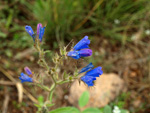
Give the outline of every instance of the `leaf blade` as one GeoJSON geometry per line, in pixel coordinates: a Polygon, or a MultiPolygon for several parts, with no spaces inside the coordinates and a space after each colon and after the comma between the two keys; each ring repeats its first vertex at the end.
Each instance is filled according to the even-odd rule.
{"type": "Polygon", "coordinates": [[[80,107],[83,107],[88,103],[89,99],[90,96],[88,91],[84,91],[86,92],[83,92],[79,99],[79,102],[78,103],[80,107]]]}

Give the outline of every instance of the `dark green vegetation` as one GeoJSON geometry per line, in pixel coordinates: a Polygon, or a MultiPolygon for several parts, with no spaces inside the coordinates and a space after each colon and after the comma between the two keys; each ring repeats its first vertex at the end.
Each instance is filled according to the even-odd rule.
{"type": "MultiPolygon", "coordinates": [[[[36,24],[40,22],[46,26],[46,32],[43,38],[45,41],[45,48],[56,49],[58,48],[59,44],[66,45],[72,38],[76,42],[84,36],[88,35],[92,41],[91,46],[93,50],[93,55],[90,60],[96,65],[101,65],[105,72],[113,72],[119,74],[122,79],[123,77],[128,88],[128,93],[123,94],[117,98],[114,102],[109,104],[113,106],[116,105],[121,108],[125,108],[132,112],[138,112],[140,113],[149,112],[150,104],[150,88],[149,90],[150,82],[150,45],[149,47],[150,39],[148,33],[147,34],[144,32],[150,30],[150,0],[0,0],[0,61],[1,65],[0,66],[7,70],[14,72],[14,77],[17,81],[19,74],[25,65],[31,66],[34,61],[33,56],[37,56],[30,54],[21,60],[17,62],[14,57],[19,53],[33,46],[33,42],[31,37],[25,32],[24,25],[31,25],[34,30],[36,30],[36,24]],[[23,59],[26,59],[28,63],[24,64],[23,59]]],[[[24,106],[23,104],[15,104],[12,102],[11,106],[18,106],[17,109],[24,106]]],[[[12,94],[16,95],[16,88],[11,88],[12,94]]],[[[0,86],[0,92],[6,87],[0,86]]],[[[17,97],[13,96],[13,100],[17,101],[17,97]]],[[[58,107],[61,107],[62,103],[58,103],[58,107]]],[[[4,94],[0,98],[1,100],[5,94],[1,93],[0,94],[4,94]]],[[[3,74],[0,77],[5,78],[3,74]]],[[[36,96],[35,92],[31,93],[36,96]]],[[[69,104],[65,104],[66,106],[69,104]]]]}
{"type": "Polygon", "coordinates": [[[123,45],[127,41],[131,41],[131,36],[140,29],[146,30],[149,26],[148,20],[149,20],[150,0],[94,0],[92,1],[88,0],[84,1],[78,0],[74,1],[70,0],[32,0],[34,1],[26,0],[2,0],[0,10],[0,19],[1,17],[0,24],[1,25],[0,32],[0,36],[2,37],[1,41],[6,43],[1,44],[1,48],[6,46],[15,48],[22,47],[26,47],[30,45],[29,43],[24,43],[32,40],[28,38],[28,34],[24,33],[24,25],[32,25],[36,30],[36,24],[39,22],[43,23],[46,27],[46,33],[45,37],[53,46],[57,45],[56,41],[63,42],[67,40],[69,42],[72,37],[76,37],[79,39],[85,35],[92,35],[90,36],[96,35],[104,37],[109,38],[114,42],[119,40],[123,45]],[[5,41],[9,38],[10,43],[5,41]],[[13,44],[18,42],[18,44],[13,44]]]}

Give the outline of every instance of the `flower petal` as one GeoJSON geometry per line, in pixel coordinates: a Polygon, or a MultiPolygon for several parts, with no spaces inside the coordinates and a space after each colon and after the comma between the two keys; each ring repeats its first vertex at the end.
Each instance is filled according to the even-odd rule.
{"type": "Polygon", "coordinates": [[[86,49],[84,48],[89,48],[88,44],[89,46],[90,42],[90,39],[89,41],[88,36],[86,36],[78,42],[74,47],[73,49],[75,50],[86,49]]]}
{"type": "Polygon", "coordinates": [[[99,66],[100,67],[98,67],[87,72],[85,75],[86,76],[99,77],[99,75],[102,75],[103,71],[101,69],[103,68],[99,66]]]}
{"type": "Polygon", "coordinates": [[[28,68],[30,67],[25,67],[24,69],[27,74],[28,74],[31,78],[33,74],[32,71],[28,68]]]}
{"type": "Polygon", "coordinates": [[[21,81],[21,83],[26,82],[33,82],[33,79],[26,75],[27,74],[21,73],[19,78],[21,81]]]}
{"type": "Polygon", "coordinates": [[[33,33],[34,34],[33,30],[31,26],[26,25],[25,28],[26,32],[32,37],[33,33]]]}
{"type": "Polygon", "coordinates": [[[92,50],[90,49],[81,49],[83,50],[79,50],[79,53],[80,57],[87,57],[92,55],[92,50]]]}
{"type": "Polygon", "coordinates": [[[88,88],[90,86],[94,86],[94,80],[96,80],[96,78],[91,76],[82,76],[80,79],[88,85],[88,88]]]}
{"type": "Polygon", "coordinates": [[[34,32],[31,26],[26,25],[25,28],[26,32],[31,36],[34,42],[35,42],[36,34],[34,34],[34,32]]]}
{"type": "Polygon", "coordinates": [[[41,28],[40,27],[39,34],[39,39],[41,43],[45,30],[45,27],[41,28]]]}
{"type": "Polygon", "coordinates": [[[79,59],[80,58],[79,53],[78,51],[71,51],[67,53],[67,56],[71,57],[75,59],[79,59]]]}
{"type": "Polygon", "coordinates": [[[42,29],[42,24],[40,23],[38,24],[37,25],[37,35],[39,35],[40,29],[41,27],[42,29]]]}
{"type": "Polygon", "coordinates": [[[79,73],[82,73],[90,70],[94,67],[92,63],[89,64],[85,67],[80,70],[79,73]]]}

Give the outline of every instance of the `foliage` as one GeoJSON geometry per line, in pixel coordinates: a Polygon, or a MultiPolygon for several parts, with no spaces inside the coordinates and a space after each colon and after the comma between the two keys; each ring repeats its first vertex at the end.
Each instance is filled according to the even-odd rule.
{"type": "Polygon", "coordinates": [[[22,49],[27,47],[31,47],[30,41],[28,37],[27,36],[24,31],[24,27],[22,27],[22,24],[25,24],[26,19],[29,18],[30,18],[30,13],[27,12],[29,11],[26,7],[28,4],[28,2],[23,0],[11,0],[13,1],[7,0],[1,0],[0,3],[0,27],[0,38],[1,36],[0,43],[1,43],[0,48],[1,49],[0,54],[4,54],[6,56],[11,57],[13,56],[13,52],[12,50],[22,49]],[[29,43],[24,43],[24,42],[28,42],[29,43]],[[25,7],[26,9],[26,10],[24,9],[25,7]]]}
{"type": "MultiPolygon", "coordinates": [[[[12,0],[14,1],[6,0],[0,1],[1,6],[0,19],[1,17],[0,23],[1,27],[0,28],[0,38],[1,36],[0,43],[1,41],[0,50],[1,48],[0,54],[3,54],[9,57],[13,57],[13,50],[18,50],[23,49],[31,46],[31,39],[28,35],[24,33],[24,27],[21,25],[30,24],[35,25],[36,20],[42,22],[47,27],[46,34],[49,37],[45,39],[53,45],[53,47],[58,47],[58,43],[62,45],[73,37],[80,37],[85,34],[96,35],[100,35],[100,36],[113,39],[114,42],[119,41],[124,45],[127,41],[131,41],[131,36],[135,33],[142,29],[142,34],[145,29],[149,28],[149,22],[148,24],[150,9],[150,1],[148,0],[102,0],[96,1],[98,0],[89,1],[91,0],[84,1],[78,0],[74,1],[62,0],[64,1],[58,0],[35,0],[31,1],[25,0],[12,0]]],[[[105,113],[105,111],[110,112],[112,108],[116,105],[122,109],[124,105],[124,99],[117,102],[112,106],[107,106],[99,110],[105,113]]],[[[54,105],[52,104],[43,102],[42,97],[39,97],[39,104],[35,104],[36,108],[37,106],[39,110],[48,110],[44,108],[54,105]]],[[[67,79],[68,81],[59,81],[58,84],[62,84],[71,80],[74,79],[64,72],[64,79],[67,79]]],[[[87,102],[85,98],[86,98],[87,94],[84,94],[85,96],[79,100],[80,107],[84,106],[87,102]]],[[[54,54],[55,58],[53,60],[54,65],[62,58],[58,54],[54,54]]],[[[97,112],[98,108],[89,108],[84,111],[85,113],[93,110],[93,111],[97,112]]],[[[38,86],[43,89],[48,90],[53,89],[53,86],[49,88],[45,86],[38,86]]],[[[56,74],[56,70],[57,69],[53,68],[51,73],[56,74]]],[[[46,62],[42,59],[37,62],[43,66],[43,64],[39,61],[46,62]]],[[[41,54],[46,53],[47,52],[42,50],[44,49],[40,49],[41,54]]],[[[69,107],[69,109],[73,109],[76,110],[76,108],[69,107]]],[[[60,48],[64,51],[65,48],[60,48]]],[[[48,69],[47,72],[51,72],[48,69]]],[[[62,110],[66,108],[60,108],[62,110]]],[[[66,53],[62,53],[63,55],[66,53]]]]}
{"type": "Polygon", "coordinates": [[[78,109],[74,107],[62,107],[64,108],[59,108],[49,112],[50,113],[80,113],[78,109]]]}
{"type": "Polygon", "coordinates": [[[52,37],[47,40],[55,40],[55,36],[57,41],[61,42],[65,40],[65,39],[69,39],[73,36],[79,37],[82,33],[82,35],[89,33],[87,34],[92,34],[99,35],[112,38],[113,40],[111,41],[120,41],[124,44],[127,41],[131,41],[131,36],[134,35],[129,32],[131,31],[135,32],[136,31],[140,28],[147,28],[150,6],[149,8],[150,2],[149,0],[116,0],[98,0],[100,1],[95,0],[91,1],[89,0],[83,1],[79,0],[73,1],[63,0],[36,0],[34,4],[34,8],[32,5],[33,12],[38,21],[46,22],[44,23],[47,24],[47,35],[52,37]]]}
{"type": "Polygon", "coordinates": [[[124,108],[126,100],[129,99],[130,93],[130,92],[126,93],[123,93],[116,98],[114,102],[111,103],[111,106],[117,106],[122,109],[123,108],[124,108]]]}
{"type": "MultiPolygon", "coordinates": [[[[118,113],[116,112],[113,110],[112,110],[111,106],[107,105],[105,107],[98,109],[100,108],[87,108],[80,113],[118,113]]],[[[77,108],[71,107],[61,107],[63,108],[59,108],[52,111],[49,113],[79,113],[79,110],[77,108]]],[[[86,100],[89,100],[89,93],[90,92],[87,91],[83,92],[79,99],[79,105],[80,107],[84,107],[87,103],[88,101],[86,100]]],[[[119,109],[117,110],[120,110],[120,113],[130,113],[126,110],[117,108],[119,109]]]]}
{"type": "MultiPolygon", "coordinates": [[[[45,30],[45,27],[40,23],[38,23],[37,26],[37,30],[38,31],[34,32],[31,26],[27,25],[25,27],[26,32],[30,35],[33,40],[34,45],[34,49],[38,52],[39,56],[39,60],[37,62],[39,65],[45,69],[46,76],[43,76],[39,75],[39,77],[31,71],[29,67],[26,66],[24,69],[25,73],[23,72],[22,71],[19,78],[21,81],[21,83],[29,82],[33,85],[35,85],[38,87],[39,87],[45,91],[49,92],[48,93],[46,101],[45,102],[43,96],[39,96],[38,101],[38,103],[34,104],[38,109],[38,112],[47,113],[49,112],[49,107],[53,106],[54,104],[52,100],[53,98],[54,91],[56,88],[56,86],[60,86],[62,84],[66,83],[70,83],[77,79],[81,79],[81,81],[85,82],[88,86],[89,87],[94,85],[93,81],[103,73],[102,69],[100,66],[94,69],[92,69],[88,67],[89,65],[85,67],[84,66],[84,71],[87,71],[85,75],[84,76],[88,78],[86,81],[82,80],[79,71],[75,68],[76,69],[74,73],[70,76],[70,73],[67,73],[64,69],[62,73],[63,77],[60,77],[59,73],[56,71],[62,66],[64,66],[64,62],[68,61],[70,55],[69,54],[71,53],[72,55],[71,56],[75,56],[73,58],[77,55],[78,59],[74,58],[77,60],[84,57],[88,57],[92,55],[92,50],[90,49],[89,48],[90,41],[87,36],[79,41],[74,47],[74,48],[70,50],[71,51],[69,52],[66,51],[66,47],[60,47],[60,53],[54,53],[54,55],[52,58],[53,65],[48,63],[45,58],[47,52],[51,52],[52,51],[48,50],[47,51],[42,48],[42,41],[45,30]],[[43,84],[44,82],[44,77],[50,78],[52,80],[52,84],[47,85],[43,84]],[[84,51],[88,49],[89,51],[84,51]],[[73,54],[71,52],[74,52],[73,54]]],[[[89,98],[88,93],[89,92],[85,92],[81,98],[81,100],[80,102],[79,100],[80,106],[84,106],[88,101],[86,98],[89,98]],[[85,96],[85,100],[83,97],[85,96]]],[[[65,111],[68,112],[72,111],[77,112],[73,110],[76,108],[72,109],[64,108],[59,108],[61,109],[57,109],[56,112],[61,112],[65,111]]],[[[91,62],[92,68],[94,67],[91,62]]]]}
{"type": "Polygon", "coordinates": [[[24,27],[21,26],[27,24],[35,25],[35,19],[38,21],[43,23],[47,27],[46,32],[46,39],[48,44],[53,44],[53,47],[58,48],[57,41],[62,45],[73,37],[80,37],[86,34],[93,35],[93,34],[112,39],[111,42],[121,41],[123,45],[127,41],[131,41],[132,35],[140,30],[138,29],[142,29],[142,33],[147,29],[149,29],[149,25],[148,20],[149,22],[150,1],[148,0],[94,0],[92,1],[88,0],[84,1],[78,0],[74,1],[70,0],[35,0],[31,1],[21,0],[15,0],[11,1],[7,0],[3,0],[0,2],[1,6],[0,19],[1,17],[0,24],[1,25],[0,32],[1,41],[0,49],[5,48],[6,51],[1,50],[0,54],[4,54],[9,57],[13,57],[13,51],[8,48],[12,48],[13,49],[30,47],[31,40],[24,32],[24,27]],[[23,43],[27,41],[29,43],[23,43]]]}

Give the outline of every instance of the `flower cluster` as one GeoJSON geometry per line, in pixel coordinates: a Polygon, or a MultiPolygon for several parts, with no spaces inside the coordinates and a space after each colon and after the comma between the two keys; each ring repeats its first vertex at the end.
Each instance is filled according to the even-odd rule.
{"type": "MultiPolygon", "coordinates": [[[[89,48],[90,40],[89,41],[88,36],[86,36],[78,42],[73,48],[73,51],[68,52],[67,56],[71,57],[75,59],[78,59],[82,57],[87,57],[92,55],[92,50],[90,49],[86,49],[89,48]]],[[[87,73],[79,79],[83,80],[82,81],[88,85],[88,87],[93,86],[94,86],[94,81],[97,79],[95,78],[100,76],[98,75],[100,75],[104,72],[101,70],[103,68],[101,67],[100,66],[94,69],[91,68],[94,68],[93,64],[91,63],[87,65],[86,67],[82,68],[79,72],[79,74],[85,72],[87,73]]]]}
{"type": "Polygon", "coordinates": [[[79,73],[87,72],[85,74],[85,75],[80,78],[80,79],[88,85],[88,88],[90,86],[94,86],[94,82],[96,79],[96,77],[100,77],[98,76],[102,75],[103,71],[101,69],[103,68],[101,67],[100,66],[94,69],[91,69],[94,67],[92,63],[91,63],[86,66],[87,67],[82,68],[80,72],[79,73]]]}
{"type": "MultiPolygon", "coordinates": [[[[88,36],[86,36],[78,42],[73,48],[72,50],[67,53],[67,57],[68,56],[74,59],[78,59],[83,57],[87,57],[92,55],[92,51],[93,50],[89,49],[90,39],[89,41],[88,36]]],[[[89,64],[85,67],[80,70],[78,74],[86,72],[80,79],[82,80],[80,81],[82,81],[88,85],[88,87],[93,86],[94,86],[94,82],[96,79],[96,77],[100,77],[98,76],[102,75],[103,71],[101,69],[103,68],[99,66],[99,67],[94,68],[93,64],[91,63],[89,64]]],[[[30,28],[32,27],[27,25],[26,24],[25,29],[30,36],[32,37],[34,42],[38,39],[39,39],[40,43],[42,40],[42,38],[44,34],[45,28],[44,26],[43,28],[41,23],[40,23],[38,24],[37,25],[37,31],[35,34],[32,28],[30,28]],[[37,37],[38,35],[38,38],[35,38],[37,37]]],[[[24,68],[24,69],[27,74],[27,75],[22,72],[20,75],[22,75],[19,78],[23,84],[23,82],[33,82],[33,74],[31,70],[27,67],[24,68]]],[[[46,68],[48,66],[45,61],[46,68]]],[[[41,54],[43,54],[42,52],[41,54]]],[[[42,61],[44,61],[43,59],[42,61]]],[[[47,69],[49,69],[48,67],[47,69]]]]}
{"type": "Polygon", "coordinates": [[[21,83],[28,82],[33,82],[33,77],[32,79],[33,75],[33,74],[31,70],[27,67],[24,68],[24,69],[27,74],[27,75],[22,72],[20,75],[19,79],[21,80],[21,83]]]}
{"type": "Polygon", "coordinates": [[[88,36],[86,36],[81,40],[74,46],[73,51],[68,52],[67,56],[71,57],[75,59],[78,59],[82,57],[87,57],[92,55],[92,50],[90,49],[86,49],[89,48],[90,40],[89,41],[88,36]]]}
{"type": "Polygon", "coordinates": [[[94,68],[94,67],[92,63],[88,64],[87,66],[83,68],[78,72],[78,70],[77,69],[71,77],[69,73],[66,73],[66,71],[63,72],[63,77],[59,77],[58,73],[60,73],[57,71],[59,68],[67,58],[67,56],[77,60],[81,58],[90,56],[92,55],[92,51],[93,50],[89,49],[90,39],[89,41],[88,36],[86,36],[82,39],[75,45],[71,51],[67,52],[66,49],[68,47],[61,48],[60,46],[60,55],[56,53],[52,58],[52,60],[54,64],[54,66],[48,66],[50,65],[46,62],[45,57],[46,53],[50,51],[45,51],[45,50],[40,47],[42,47],[40,42],[42,42],[42,40],[45,30],[45,26],[44,28],[40,22],[38,25],[37,23],[37,30],[35,34],[33,30],[31,27],[31,26],[26,25],[25,28],[26,32],[31,36],[34,42],[34,46],[35,50],[39,53],[39,59],[37,63],[42,67],[45,68],[45,72],[46,72],[48,76],[46,77],[50,77],[52,81],[52,83],[50,87],[42,83],[44,82],[42,76],[39,75],[40,77],[35,76],[31,70],[27,67],[24,68],[25,73],[21,72],[19,79],[21,80],[21,83],[27,82],[31,82],[35,84],[38,88],[39,87],[48,92],[48,96],[46,101],[43,104],[39,103],[38,103],[34,105],[38,107],[39,112],[48,112],[48,110],[47,108],[54,105],[52,101],[54,91],[58,85],[60,85],[66,83],[71,83],[72,81],[76,79],[80,79],[82,81],[89,87],[94,86],[94,83],[97,77],[99,77],[103,72],[101,69],[103,68],[99,66],[99,67],[94,68]],[[82,73],[86,73],[82,76],[78,76],[82,73]]]}
{"type": "Polygon", "coordinates": [[[39,37],[40,42],[42,42],[42,39],[45,31],[45,27],[42,27],[42,24],[40,23],[38,24],[37,25],[37,32],[35,34],[31,26],[26,25],[25,28],[26,32],[31,36],[34,42],[35,42],[36,36],[40,36],[39,37]]]}

